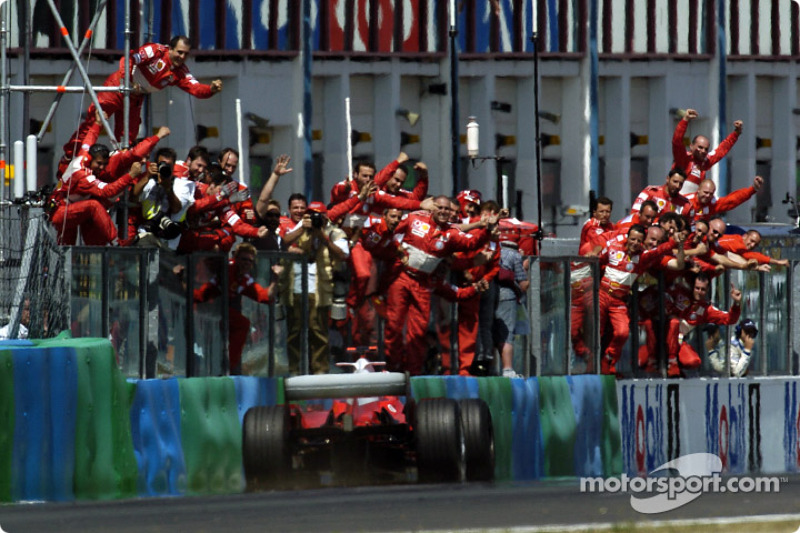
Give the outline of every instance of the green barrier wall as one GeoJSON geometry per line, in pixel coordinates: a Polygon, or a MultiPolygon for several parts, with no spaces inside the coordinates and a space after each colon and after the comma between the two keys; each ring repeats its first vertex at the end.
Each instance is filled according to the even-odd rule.
{"type": "Polygon", "coordinates": [[[236,391],[233,380],[226,378],[192,378],[179,381],[181,404],[181,429],[184,455],[187,471],[188,491],[192,493],[230,493],[240,491],[243,485],[242,473],[241,430],[237,408],[236,391]]]}
{"type": "Polygon", "coordinates": [[[559,377],[543,377],[538,379],[539,383],[540,420],[543,444],[545,449],[544,460],[544,476],[561,476],[574,475],[574,455],[576,424],[568,385],[565,378],[559,377]]]}
{"type": "Polygon", "coordinates": [[[11,501],[12,459],[12,454],[14,438],[15,416],[14,386],[12,353],[10,349],[4,350],[0,348],[0,501],[11,501]]]}

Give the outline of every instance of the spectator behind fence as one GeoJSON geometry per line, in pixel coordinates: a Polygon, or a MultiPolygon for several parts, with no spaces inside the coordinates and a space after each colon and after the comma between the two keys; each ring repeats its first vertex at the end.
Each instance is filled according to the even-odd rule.
{"type": "Polygon", "coordinates": [[[523,298],[529,286],[528,276],[523,266],[523,259],[518,249],[519,231],[512,226],[501,226],[500,238],[500,258],[499,263],[497,305],[494,317],[494,340],[501,357],[502,377],[519,377],[513,366],[514,343],[518,305],[523,298]]]}
{"type": "MultiPolygon", "coordinates": [[[[20,311],[19,321],[16,339],[27,339],[29,334],[30,318],[30,298],[24,298],[23,305],[20,311]]],[[[11,328],[12,324],[9,323],[0,328],[0,341],[5,340],[9,340],[11,336],[11,328]]]]}
{"type": "MultiPolygon", "coordinates": [[[[730,354],[730,377],[743,377],[747,374],[749,363],[752,358],[752,354],[758,332],[758,328],[752,319],[744,318],[736,327],[734,333],[731,337],[730,354]]],[[[719,350],[720,339],[719,328],[715,325],[708,326],[715,328],[708,331],[709,335],[706,344],[710,364],[717,373],[725,375],[726,371],[726,362],[719,350]]]]}

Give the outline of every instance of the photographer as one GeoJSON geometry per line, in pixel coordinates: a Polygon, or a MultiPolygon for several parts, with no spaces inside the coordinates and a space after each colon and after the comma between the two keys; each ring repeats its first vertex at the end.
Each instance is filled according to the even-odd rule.
{"type": "Polygon", "coordinates": [[[296,217],[302,207],[304,211],[292,233],[295,237],[288,246],[288,251],[297,254],[299,258],[286,267],[281,278],[280,289],[281,301],[287,308],[289,360],[290,373],[295,374],[299,372],[301,355],[299,350],[302,320],[302,262],[307,262],[309,349],[310,358],[309,371],[315,374],[326,374],[329,369],[328,325],[334,297],[334,272],[341,267],[350,254],[346,234],[328,220],[326,207],[320,202],[313,202],[308,206],[303,195],[295,194],[290,198],[290,210],[296,217]]]}
{"type": "Polygon", "coordinates": [[[133,244],[141,246],[160,245],[161,239],[170,240],[180,235],[181,225],[171,220],[169,215],[179,211],[181,205],[173,190],[173,166],[177,158],[175,151],[170,148],[162,148],[156,152],[156,161],[148,164],[146,172],[138,182],[134,185],[131,196],[139,205],[134,204],[130,209],[129,226],[135,228],[136,234],[133,238],[133,244]]]}
{"type": "MultiPolygon", "coordinates": [[[[734,335],[731,337],[730,354],[730,375],[733,377],[744,377],[747,373],[749,364],[755,344],[755,340],[758,334],[758,329],[753,319],[745,318],[736,326],[734,335]]],[[[725,373],[726,362],[723,357],[719,352],[719,346],[716,342],[710,350],[708,354],[711,365],[714,370],[721,374],[725,373]]]]}

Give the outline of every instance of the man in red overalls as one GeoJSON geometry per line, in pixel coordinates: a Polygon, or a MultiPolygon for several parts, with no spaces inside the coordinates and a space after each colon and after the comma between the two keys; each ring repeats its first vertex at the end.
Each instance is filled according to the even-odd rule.
{"type": "Polygon", "coordinates": [[[672,138],[673,168],[682,170],[687,178],[680,192],[685,195],[696,191],[700,183],[705,177],[705,172],[722,159],[734,145],[742,132],[743,122],[739,120],[734,121],[734,131],[715,149],[709,152],[709,139],[702,135],[696,135],[692,140],[688,151],[684,145],[683,138],[690,122],[699,116],[695,109],[687,109],[685,114],[676,127],[672,138]]]}
{"type": "Polygon", "coordinates": [[[117,230],[103,202],[107,202],[124,192],[126,188],[136,182],[143,171],[142,163],[137,162],[132,165],[130,172],[111,183],[102,182],[96,176],[104,171],[109,157],[109,149],[101,144],[95,144],[100,128],[99,124],[93,124],[83,140],[83,148],[65,169],[54,192],[50,196],[49,203],[53,209],[50,215],[50,220],[56,231],[59,244],[75,245],[79,227],[85,244],[103,246],[115,241],[117,237],[117,230]]]}
{"type": "Polygon", "coordinates": [[[689,343],[684,341],[684,336],[698,325],[710,323],[720,325],[731,325],[736,323],[740,318],[742,293],[732,285],[730,293],[733,304],[728,312],[721,311],[712,305],[707,298],[709,287],[709,278],[702,272],[695,277],[691,297],[681,292],[668,300],[667,308],[669,315],[669,327],[667,335],[667,342],[669,358],[668,376],[677,378],[680,374],[679,362],[684,369],[694,369],[700,367],[701,359],[689,343]]]}
{"type": "Polygon", "coordinates": [[[387,362],[391,370],[408,370],[413,375],[421,374],[428,347],[425,335],[429,318],[432,275],[442,260],[457,251],[467,251],[479,249],[489,240],[491,230],[496,224],[496,218],[486,220],[483,228],[471,234],[464,233],[450,225],[451,206],[449,197],[440,196],[434,199],[435,210],[433,214],[423,211],[413,212],[397,226],[395,233],[395,239],[405,256],[399,273],[388,289],[387,300],[387,319],[385,333],[385,343],[387,362]],[[403,337],[404,326],[406,330],[405,341],[403,337]]]}
{"type": "MultiPolygon", "coordinates": [[[[130,53],[130,79],[132,87],[129,102],[130,106],[128,140],[136,140],[141,122],[141,109],[145,94],[157,92],[168,86],[177,86],[184,91],[198,98],[207,99],[222,90],[222,82],[219,78],[208,85],[199,83],[192,75],[185,64],[191,48],[189,38],[185,36],[175,36],[167,46],[155,43],[149,43],[130,53]]],[[[123,133],[123,113],[124,99],[122,94],[117,92],[103,92],[98,94],[98,100],[103,111],[108,117],[115,115],[114,133],[117,140],[122,140],[123,133]]],[[[110,75],[105,81],[103,85],[107,87],[120,87],[124,82],[125,73],[124,69],[125,61],[122,57],[119,69],[110,75]]],[[[64,148],[67,154],[72,153],[73,140],[79,137],[84,127],[83,123],[64,148]]],[[[92,103],[87,112],[89,117],[93,117],[96,108],[92,103]]]]}
{"type": "Polygon", "coordinates": [[[665,243],[652,250],[644,250],[645,230],[641,225],[635,225],[630,228],[626,241],[610,241],[600,254],[600,264],[605,270],[600,286],[599,303],[600,311],[600,331],[604,331],[607,323],[610,319],[613,332],[612,338],[601,360],[601,373],[606,374],[616,374],[616,367],[629,334],[629,319],[627,301],[633,284],[639,276],[675,247],[682,247],[684,236],[681,232],[675,235],[677,242],[671,238],[665,243]]]}

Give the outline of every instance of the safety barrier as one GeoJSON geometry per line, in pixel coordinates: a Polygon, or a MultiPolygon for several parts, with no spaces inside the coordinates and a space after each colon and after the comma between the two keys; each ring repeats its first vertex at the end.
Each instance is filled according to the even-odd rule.
{"type": "MultiPolygon", "coordinates": [[[[241,450],[241,426],[244,414],[251,406],[282,403],[282,378],[231,377],[177,378],[158,380],[126,381],[119,369],[109,340],[61,338],[36,342],[4,341],[0,345],[0,485],[0,501],[96,499],[167,495],[233,493],[244,489],[241,450]]],[[[622,472],[614,379],[601,376],[586,376],[521,379],[457,377],[412,378],[413,397],[447,396],[454,398],[480,397],[487,401],[494,419],[497,458],[496,477],[500,480],[517,480],[561,476],[608,476],[622,472]]]]}
{"type": "Polygon", "coordinates": [[[622,438],[623,471],[630,475],[644,475],[667,462],[683,455],[702,452],[714,454],[720,458],[723,474],[773,473],[795,473],[800,471],[800,439],[798,435],[800,413],[797,378],[757,378],[753,379],[725,379],[622,381],[618,384],[619,396],[620,430],[622,438]]]}

